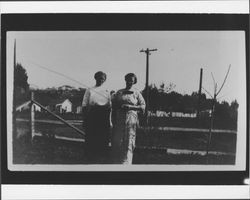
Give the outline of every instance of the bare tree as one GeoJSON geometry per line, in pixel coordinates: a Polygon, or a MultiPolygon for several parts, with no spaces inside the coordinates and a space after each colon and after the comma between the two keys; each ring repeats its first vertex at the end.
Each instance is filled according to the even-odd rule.
{"type": "Polygon", "coordinates": [[[230,72],[231,64],[229,66],[226,74],[222,84],[220,88],[218,90],[218,84],[217,84],[213,75],[213,73],[211,73],[212,78],[213,80],[214,88],[213,95],[208,91],[204,88],[202,87],[205,91],[212,99],[211,111],[210,120],[209,134],[207,144],[206,150],[207,164],[208,162],[208,157],[209,149],[211,141],[212,136],[212,132],[214,120],[214,115],[215,107],[217,99],[217,98],[225,84],[226,81],[229,73],[230,72]]]}

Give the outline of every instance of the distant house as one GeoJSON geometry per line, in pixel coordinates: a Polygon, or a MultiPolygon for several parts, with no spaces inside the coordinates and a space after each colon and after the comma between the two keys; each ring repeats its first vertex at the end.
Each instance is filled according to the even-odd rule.
{"type": "Polygon", "coordinates": [[[44,99],[36,99],[37,102],[41,103],[44,107],[52,112],[61,113],[81,113],[82,111],[81,101],[82,103],[82,97],[62,97],[58,99],[47,99],[47,97],[45,102],[44,99]]]}
{"type": "Polygon", "coordinates": [[[72,112],[72,104],[70,100],[68,99],[64,99],[66,100],[59,100],[59,103],[55,104],[55,108],[57,112],[62,113],[68,113],[72,112]]]}
{"type": "MultiPolygon", "coordinates": [[[[34,100],[43,106],[50,111],[56,113],[82,113],[82,101],[85,90],[84,88],[81,88],[77,90],[74,90],[74,88],[70,86],[65,85],[61,87],[58,89],[63,89],[62,92],[54,88],[50,89],[42,90],[35,91],[34,96],[34,100]],[[69,91],[67,92],[63,92],[67,90],[69,91]]],[[[29,104],[30,102],[28,98],[27,101],[23,103],[16,108],[19,111],[21,111],[29,108],[29,104]]],[[[41,112],[46,112],[46,110],[42,109],[38,106],[34,104],[35,106],[35,110],[41,112]]]]}
{"type": "Polygon", "coordinates": [[[82,113],[82,102],[83,96],[81,95],[77,95],[79,96],[70,97],[69,100],[71,101],[73,106],[72,107],[72,112],[75,113],[79,114],[82,113]]]}
{"type": "Polygon", "coordinates": [[[149,112],[149,116],[163,117],[168,117],[169,115],[169,113],[164,112],[166,111],[161,111],[157,110],[157,111],[153,113],[154,112],[148,111],[149,112]]]}
{"type": "Polygon", "coordinates": [[[206,109],[208,110],[204,110],[200,111],[200,115],[204,117],[207,116],[211,116],[212,110],[210,109],[206,109]]]}
{"type": "MultiPolygon", "coordinates": [[[[20,105],[16,107],[16,111],[22,112],[22,111],[30,109],[30,101],[27,101],[25,102],[20,105]]],[[[35,111],[40,112],[41,112],[41,107],[35,104],[33,104],[34,108],[35,111]]]]}
{"type": "Polygon", "coordinates": [[[78,114],[82,113],[82,106],[77,106],[76,114],[77,113],[78,114]]]}
{"type": "Polygon", "coordinates": [[[197,113],[190,113],[176,112],[172,112],[171,115],[172,113],[172,117],[176,117],[191,118],[196,118],[197,117],[197,113]]]}
{"type": "Polygon", "coordinates": [[[173,117],[188,118],[196,118],[197,114],[195,113],[190,113],[176,112],[172,112],[158,111],[157,109],[157,111],[153,113],[154,112],[149,111],[149,116],[162,117],[173,117]]]}

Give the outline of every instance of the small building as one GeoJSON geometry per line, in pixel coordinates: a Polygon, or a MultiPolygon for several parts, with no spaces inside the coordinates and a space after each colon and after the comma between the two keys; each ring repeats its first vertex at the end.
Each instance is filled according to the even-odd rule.
{"type": "Polygon", "coordinates": [[[204,110],[200,111],[200,115],[203,117],[211,117],[212,110],[210,109],[206,109],[208,110],[204,110]]]}
{"type": "Polygon", "coordinates": [[[77,115],[78,114],[82,113],[82,106],[77,106],[76,111],[77,115]]]}
{"type": "Polygon", "coordinates": [[[66,100],[60,100],[60,102],[56,104],[55,105],[56,112],[57,111],[60,113],[68,113],[72,112],[72,104],[70,100],[68,99],[64,99],[66,100]]]}
{"type": "Polygon", "coordinates": [[[190,113],[176,112],[172,112],[171,115],[172,113],[172,117],[176,117],[187,118],[196,118],[197,114],[198,113],[190,113]]]}
{"type": "Polygon", "coordinates": [[[158,111],[157,109],[156,114],[156,116],[159,117],[167,117],[170,115],[164,111],[158,111]]]}
{"type": "MultiPolygon", "coordinates": [[[[74,94],[63,95],[53,94],[47,92],[43,93],[42,92],[38,93],[38,91],[34,96],[35,101],[36,101],[50,111],[56,113],[73,113],[78,114],[82,113],[82,102],[84,93],[74,94]]],[[[21,111],[29,108],[30,100],[23,103],[16,108],[17,111],[21,111]]],[[[46,110],[42,109],[34,103],[35,109],[35,111],[42,112],[46,112],[46,110]]]]}
{"type": "MultiPolygon", "coordinates": [[[[31,109],[30,108],[30,101],[27,101],[22,104],[16,107],[16,111],[21,112],[25,110],[31,109]]],[[[33,104],[35,112],[36,111],[37,112],[41,112],[41,107],[35,104],[33,104]]]]}
{"type": "Polygon", "coordinates": [[[82,105],[83,95],[76,95],[78,96],[73,96],[68,99],[72,102],[72,112],[75,113],[79,114],[82,113],[82,105]]]}

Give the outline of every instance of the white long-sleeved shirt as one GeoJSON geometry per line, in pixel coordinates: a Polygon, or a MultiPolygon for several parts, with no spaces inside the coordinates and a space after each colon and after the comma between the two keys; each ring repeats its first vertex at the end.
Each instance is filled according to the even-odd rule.
{"type": "Polygon", "coordinates": [[[84,95],[82,103],[82,107],[87,107],[97,105],[102,106],[106,105],[111,107],[111,99],[110,92],[103,86],[94,86],[94,87],[87,89],[84,95]]]}

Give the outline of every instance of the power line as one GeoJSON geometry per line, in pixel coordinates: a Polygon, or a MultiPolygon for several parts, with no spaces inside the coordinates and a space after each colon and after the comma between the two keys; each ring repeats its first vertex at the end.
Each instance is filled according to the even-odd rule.
{"type": "Polygon", "coordinates": [[[50,72],[54,73],[63,77],[79,84],[85,87],[89,88],[88,86],[84,84],[79,81],[72,78],[62,73],[58,72],[54,70],[52,70],[48,68],[34,62],[31,61],[29,62],[36,66],[50,72]]]}
{"type": "Polygon", "coordinates": [[[99,92],[96,91],[92,88],[84,84],[79,81],[74,79],[71,77],[64,74],[60,72],[58,72],[54,70],[50,69],[46,67],[36,63],[32,61],[27,61],[33,64],[35,66],[43,69],[50,72],[58,75],[70,80],[79,84],[93,91],[97,94],[107,99],[108,99],[107,97],[99,92]]]}
{"type": "Polygon", "coordinates": [[[210,92],[203,87],[202,88],[212,99],[213,97],[210,92]]]}

